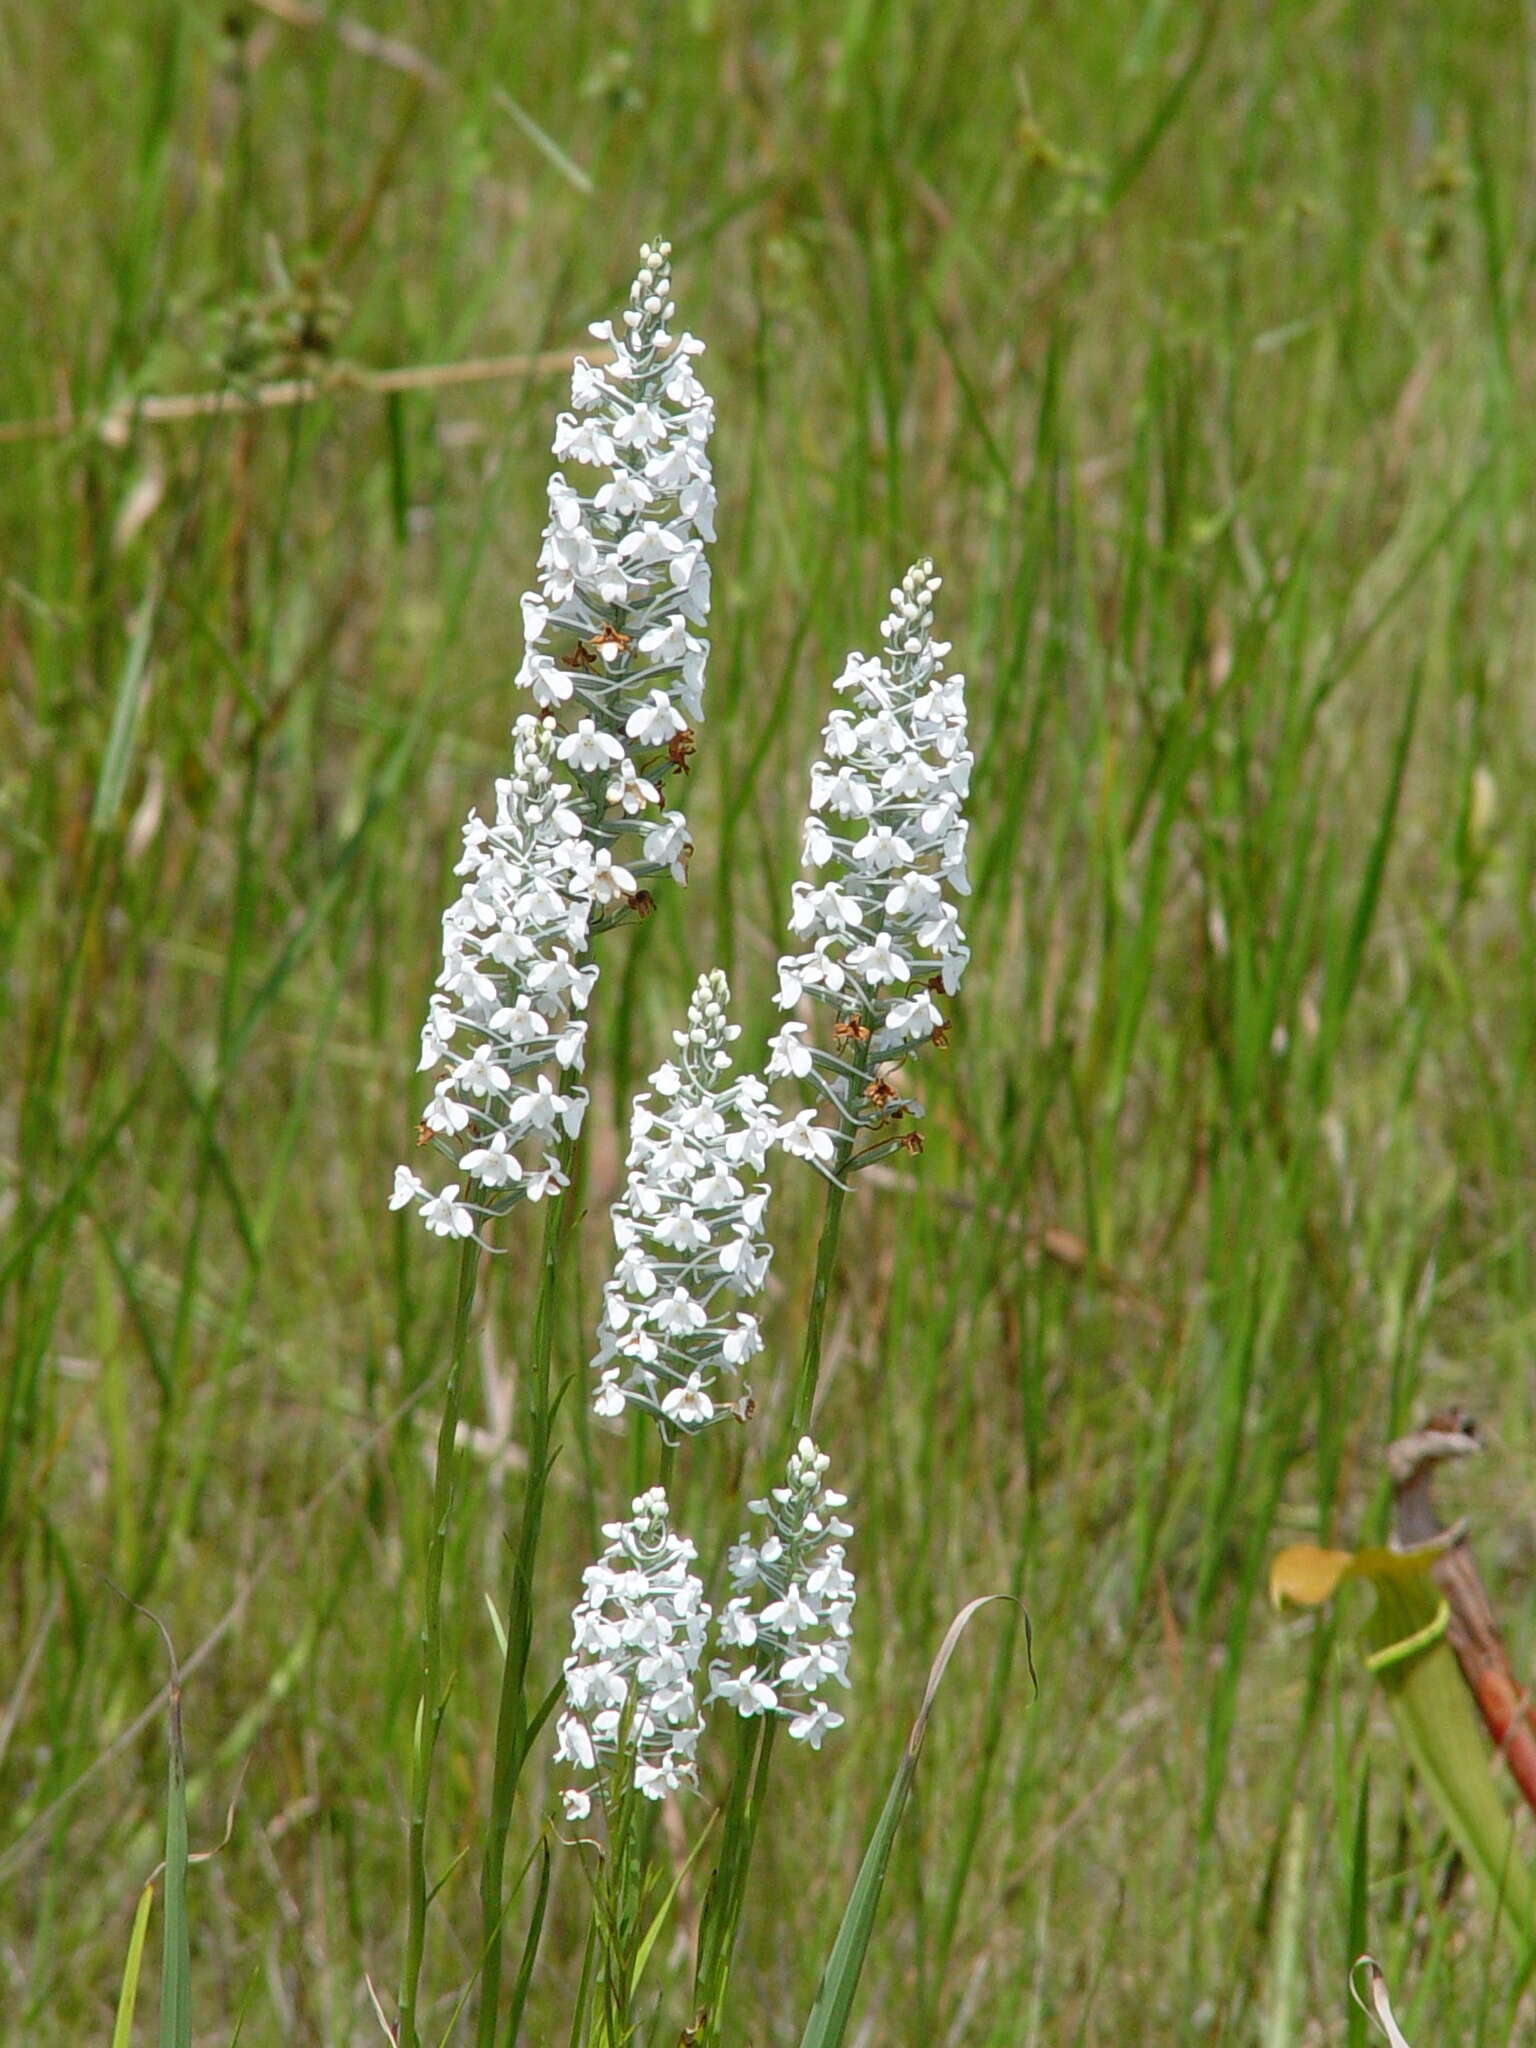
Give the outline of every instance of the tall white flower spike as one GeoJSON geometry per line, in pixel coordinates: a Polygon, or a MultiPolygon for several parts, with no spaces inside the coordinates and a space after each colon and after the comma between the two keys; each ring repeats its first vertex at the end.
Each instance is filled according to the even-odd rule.
{"type": "Polygon", "coordinates": [[[512,774],[497,781],[494,822],[472,813],[464,829],[460,895],[443,913],[443,962],[422,1036],[420,1070],[439,1076],[422,1118],[422,1135],[452,1162],[456,1177],[436,1193],[405,1165],[397,1168],[391,1208],[416,1207],[428,1229],[444,1237],[466,1237],[520,1199],[538,1200],[566,1185],[556,1154],[561,1135],[577,1135],[588,1098],[580,1085],[586,1030],[584,1012],[598,972],[585,958],[594,903],[600,899],[594,852],[572,803],[573,789],[556,774],[556,734],[544,721],[525,715],[515,724],[512,774]]]}
{"type": "Polygon", "coordinates": [[[583,1067],[584,1013],[598,970],[585,959],[592,935],[631,909],[647,908],[644,881],[665,872],[684,883],[691,845],[683,812],[663,805],[666,777],[686,768],[702,709],[710,580],[703,545],[713,539],[714,494],[707,451],[714,410],[691,367],[703,344],[670,334],[670,245],[645,246],[620,329],[601,321],[590,330],[614,351],[611,365],[575,364],[571,412],[559,416],[556,456],[607,472],[585,496],[558,471],[551,479],[538,589],[521,598],[526,648],[520,676],[540,710],[517,721],[513,775],[498,785],[495,824],[471,816],[458,872],[469,879],[445,916],[443,966],[423,1037],[422,1069],[440,1075],[422,1129],[454,1163],[455,1176],[436,1192],[405,1165],[397,1170],[391,1207],[416,1206],[430,1231],[464,1239],[519,1198],[539,1199],[566,1184],[556,1155],[561,1134],[577,1135],[587,1096],[571,1083],[583,1067]]]}
{"type": "Polygon", "coordinates": [[[788,1719],[790,1736],[819,1749],[824,1735],[842,1725],[844,1719],[821,1695],[831,1682],[846,1688],[855,1582],[845,1563],[843,1542],[853,1531],[837,1514],[847,1498],[822,1484],[830,1461],[806,1436],[790,1459],[786,1484],[748,1507],[768,1522],[768,1532],[755,1542],[745,1533],[731,1550],[729,1564],[734,1593],[718,1620],[718,1640],[735,1658],[711,1662],[709,1700],[723,1699],[745,1718],[772,1712],[788,1719]]]}
{"type": "MultiPolygon", "coordinates": [[[[770,1043],[769,1078],[809,1080],[834,1113],[829,1125],[810,1108],[789,1119],[779,1132],[781,1145],[828,1172],[862,1132],[879,1130],[919,1107],[896,1093],[884,1068],[942,1033],[945,1021],[935,996],[957,992],[970,955],[953,898],[969,892],[963,811],[974,756],[968,748],[963,676],[942,670],[949,644],[933,639],[933,602],[941,582],[926,559],[908,571],[882,624],[882,656],[851,655],[835,687],[852,701],[833,710],[823,732],[823,758],[813,765],[803,859],[816,878],[793,885],[790,930],[810,948],[780,958],[778,1005],[791,1011],[808,997],[836,1014],[833,1052],[816,1044],[804,1022],[789,1022],[770,1043]]],[[[859,1155],[863,1163],[889,1149],[893,1140],[859,1155]]]]}
{"type": "Polygon", "coordinates": [[[715,496],[708,453],[714,407],[693,370],[704,345],[686,333],[673,341],[669,243],[646,245],[620,326],[598,321],[589,331],[614,350],[610,365],[576,359],[570,411],[560,416],[553,446],[558,459],[598,473],[584,493],[558,469],[552,477],[537,588],[521,598],[526,652],[518,676],[539,707],[570,727],[559,752],[577,779],[590,836],[624,868],[630,896],[647,877],[667,873],[684,882],[690,845],[683,813],[663,803],[666,778],[685,769],[703,708],[711,579],[704,546],[714,539],[715,496]]]}
{"type": "Polygon", "coordinates": [[[719,970],[701,976],[690,1003],[685,1028],[673,1033],[678,1055],[650,1076],[651,1093],[638,1097],[633,1111],[626,1190],[612,1210],[617,1262],[606,1288],[594,1366],[601,1375],[593,1406],[601,1416],[618,1417],[628,1404],[653,1414],[668,1442],[749,1407],[742,1371],[763,1344],[757,1319],[748,1306],[764,1284],[772,1249],[762,1233],[769,1187],[758,1179],[778,1128],[762,1082],[750,1074],[728,1081],[732,1062],[726,1048],[740,1033],[725,1014],[731,991],[719,970]]]}
{"type": "MultiPolygon", "coordinates": [[[[711,1613],[693,1569],[694,1544],[670,1530],[666,1494],[659,1486],[632,1501],[632,1520],[603,1526],[608,1548],[583,1574],[584,1594],[573,1613],[573,1648],[564,1665],[566,1707],[557,1724],[556,1759],[599,1781],[604,1798],[621,1796],[628,1784],[653,1801],[697,1780],[696,1749],[703,1726],[696,1681],[711,1613]]],[[[580,1822],[592,1812],[592,1792],[577,1786],[562,1794],[566,1819],[580,1822]]]]}

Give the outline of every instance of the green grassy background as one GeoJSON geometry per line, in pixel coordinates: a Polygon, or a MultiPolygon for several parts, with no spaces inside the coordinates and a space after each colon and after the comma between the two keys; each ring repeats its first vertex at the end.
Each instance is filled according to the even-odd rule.
{"type": "MultiPolygon", "coordinates": [[[[942,1628],[970,1595],[1014,1589],[1033,1615],[1039,1702],[1002,1607],[972,1629],[941,1700],[862,1996],[868,2042],[1357,2044],[1344,1971],[1371,1946],[1415,2044],[1510,2040],[1524,1986],[1397,1757],[1344,1617],[1274,1617],[1262,1591],[1278,1543],[1381,1533],[1384,1442],[1428,1405],[1466,1400],[1494,1443],[1459,1489],[1520,1670],[1531,1658],[1536,982],[1531,337],[1536,19],[1514,4],[766,4],[376,0],[367,18],[431,60],[416,76],[284,8],[89,0],[0,14],[7,93],[0,422],[291,371],[297,359],[378,368],[571,346],[619,300],[644,235],[673,237],[681,320],[708,339],[722,505],[709,714],[691,788],[694,878],[604,965],[581,1274],[560,1305],[561,1368],[586,1360],[631,1087],[655,1060],[697,970],[727,967],[753,1044],[764,1030],[810,755],[845,649],[871,645],[892,577],[931,551],[975,729],[973,962],[949,1053],[922,1062],[930,1145],[852,1205],[818,1430],[854,1500],[862,1593],[851,1726],[819,1756],[782,1756],[743,1947],[738,2037],[792,2043],[942,1628]]],[[[190,1877],[197,2039],[331,2044],[376,2038],[363,1976],[394,1989],[430,1438],[456,1262],[382,1206],[419,1106],[414,1056],[461,817],[503,762],[560,374],[384,399],[345,392],[265,417],[0,440],[0,905],[7,1076],[0,1133],[0,2038],[105,2040],[137,1892],[161,1852],[164,1649],[124,1593],[162,1617],[184,1662],[193,1848],[229,1843],[190,1877]]],[[[525,1225],[488,1283],[472,1358],[475,1424],[444,1609],[456,1682],[436,1783],[434,1869],[474,1842],[486,1795],[497,1666],[483,1599],[503,1583],[533,1246],[525,1225]]],[[[631,1475],[573,1398],[546,1531],[543,1673],[558,1669],[579,1572],[631,1475]]],[[[817,1220],[815,1187],[784,1177],[761,1432],[783,1413],[817,1220]]],[[[759,1440],[734,1433],[679,1469],[684,1517],[705,1548],[736,1531],[759,1440]]],[[[439,2036],[475,1960],[474,1853],[435,1910],[424,2021],[439,2036]]],[[[561,2040],[584,1915],[578,1872],[563,1866],[550,1912],[531,2037],[561,2040]]]]}

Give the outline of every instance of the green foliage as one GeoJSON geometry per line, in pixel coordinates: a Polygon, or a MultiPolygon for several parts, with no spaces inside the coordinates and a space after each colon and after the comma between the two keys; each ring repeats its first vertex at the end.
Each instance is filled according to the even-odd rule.
{"type": "Polygon", "coordinates": [[[130,1935],[112,2036],[112,2048],[131,2048],[133,2020],[150,1915],[154,1900],[154,1886],[149,1882],[140,1892],[130,1935]]]}
{"type": "Polygon", "coordinates": [[[995,1596],[983,1596],[965,1606],[952,1622],[932,1666],[920,1708],[871,1837],[820,1980],[801,2042],[801,2048],[839,2048],[846,2034],[875,1921],[896,1837],[913,1790],[918,1761],[938,1691],[959,1639],[975,1613],[995,1596]]]}
{"type": "MultiPolygon", "coordinates": [[[[1530,24],[1515,6],[1020,9],[977,5],[575,6],[357,4],[306,30],[267,8],[12,8],[2,34],[14,95],[0,421],[53,424],[0,442],[0,983],[11,1080],[0,1130],[0,1877],[7,1903],[0,2034],[41,2044],[110,2038],[139,1889],[165,1838],[162,1671],[107,1577],[155,1609],[185,1653],[188,1834],[197,1849],[240,1790],[229,1846],[187,1875],[198,2032],[256,2043],[358,2039],[397,1987],[434,1460],[456,1301],[453,1261],[383,1209],[419,1109],[414,1050],[460,818],[501,768],[560,372],[373,395],[347,373],[574,348],[623,287],[643,235],[674,239],[681,313],[708,340],[722,502],[710,707],[690,786],[693,879],[614,955],[595,1022],[593,1136],[548,1321],[549,1470],[526,1438],[540,1244],[512,1232],[467,1332],[455,1512],[443,1541],[438,1733],[420,1863],[433,1903],[420,2033],[439,2041],[503,1924],[502,2036],[560,2040],[592,1991],[578,1860],[540,1843],[551,1796],[542,1713],[598,1522],[625,1493],[627,1449],[589,1431],[583,1392],[628,1101],[702,965],[724,965],[759,1036],[827,685],[908,559],[932,553],[976,732],[974,965],[948,1055],[923,1064],[927,1154],[859,1181],[828,1303],[816,1423],[856,1509],[861,1600],[850,1726],[816,1758],[778,1754],[741,1909],[730,1995],[740,2040],[794,2042],[855,1877],[898,1723],[947,1616],[978,1591],[1011,1589],[1032,1613],[1044,1691],[1029,1714],[1016,1637],[962,1645],[890,1867],[859,1997],[882,2041],[1250,2041],[1291,2013],[1344,2029],[1343,1975],[1364,1947],[1381,1957],[1411,2040],[1503,2042],[1530,2022],[1525,1964],[1502,1944],[1327,1616],[1275,1621],[1261,1595],[1276,1545],[1383,1537],[1380,1448],[1425,1402],[1469,1404],[1496,1443],[1467,1506],[1517,1669],[1529,1669],[1536,1011],[1531,368],[1530,24]],[[309,404],[156,424],[142,400],[205,391],[222,374],[318,376],[309,404]],[[339,33],[344,15],[426,55],[425,73],[339,33]],[[487,1592],[509,1622],[516,1686],[483,1615],[487,1592]],[[518,1573],[528,1503],[541,1530],[531,1582],[518,1573]]],[[[678,1513],[709,1554],[788,1426],[821,1214],[818,1190],[792,1179],[777,1199],[776,1297],[754,1431],[672,1477],[678,1513]]],[[[684,2028],[719,1826],[654,1939],[637,2024],[660,2041],[684,2028]]],[[[676,1876],[732,1776],[717,1747],[706,1796],[658,1850],[676,1876]]]]}

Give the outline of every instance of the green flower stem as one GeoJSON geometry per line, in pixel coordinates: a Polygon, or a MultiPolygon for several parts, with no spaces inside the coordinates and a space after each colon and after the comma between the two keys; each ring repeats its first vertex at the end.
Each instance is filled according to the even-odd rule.
{"type": "Polygon", "coordinates": [[[753,1849],[764,1802],[777,1728],[776,1718],[769,1716],[760,1721],[742,1722],[740,1747],[726,1803],[719,1862],[700,1937],[699,1958],[695,1979],[696,2048],[710,2048],[722,2040],[727,1991],[753,1849]]]}
{"type": "MultiPolygon", "coordinates": [[[[705,1917],[713,1923],[701,1932],[700,1957],[696,1980],[696,2003],[700,2011],[699,2048],[719,2040],[726,1994],[758,1825],[765,1801],[777,1726],[776,1718],[768,1716],[759,1729],[747,1724],[728,1796],[714,1899],[705,1917]]],[[[850,1167],[859,1134],[854,1128],[839,1131],[817,1252],[799,1380],[791,1413],[790,1439],[793,1444],[808,1430],[821,1368],[828,1306],[836,1264],[850,1167]]],[[[872,1039],[865,1039],[852,1063],[859,1079],[844,1083],[853,1094],[873,1064],[872,1039]]]]}
{"type": "Polygon", "coordinates": [[[495,2048],[503,1952],[505,1856],[516,1790],[532,1739],[527,1684],[534,1620],[533,1583],[548,1479],[553,1462],[553,1411],[552,1359],[556,1297],[570,1194],[569,1181],[575,1141],[563,1138],[557,1158],[568,1187],[548,1198],[541,1245],[539,1282],[528,1365],[529,1419],[527,1475],[507,1602],[507,1635],[497,1718],[491,1799],[481,1871],[482,1933],[482,1974],[477,2030],[478,2048],[495,2048]]]}
{"type": "Polygon", "coordinates": [[[421,1686],[414,1734],[410,1815],[407,1851],[407,1925],[399,2008],[399,2048],[419,2048],[416,2008],[425,1941],[428,1894],[426,1867],[426,1825],[433,1759],[444,1703],[439,1696],[441,1681],[441,1592],[448,1537],[454,1502],[457,1461],[457,1435],[462,1399],[462,1371],[476,1286],[480,1248],[473,1238],[464,1241],[461,1251],[452,1346],[437,1443],[424,1607],[421,1629],[421,1686]]]}
{"type": "MultiPolygon", "coordinates": [[[[847,1195],[847,1177],[857,1137],[856,1131],[844,1128],[838,1134],[815,1266],[800,1376],[791,1415],[790,1442],[795,1443],[809,1427],[821,1365],[827,1309],[839,1244],[842,1217],[847,1195]]],[[[865,1039],[852,1063],[861,1082],[871,1067],[873,1037],[865,1039]]],[[[851,1081],[845,1084],[851,1091],[855,1084],[851,1081]]]]}
{"type": "Polygon", "coordinates": [[[660,1449],[657,1482],[668,1495],[670,1501],[672,1483],[677,1451],[677,1445],[663,1442],[660,1449]]]}

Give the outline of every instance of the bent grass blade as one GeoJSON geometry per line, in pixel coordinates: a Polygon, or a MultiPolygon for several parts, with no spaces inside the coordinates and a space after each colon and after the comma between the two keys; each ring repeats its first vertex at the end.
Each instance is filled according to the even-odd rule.
{"type": "MultiPolygon", "coordinates": [[[[984,1606],[1009,1594],[983,1595],[967,1604],[953,1620],[931,1667],[922,1703],[851,1893],[849,1903],[826,1964],[801,2041],[801,2048],[839,2048],[846,2031],[894,1842],[909,1798],[929,1718],[951,1657],[970,1620],[984,1606]]],[[[1026,1653],[1031,1651],[1031,1637],[1026,1614],[1026,1653]]]]}

